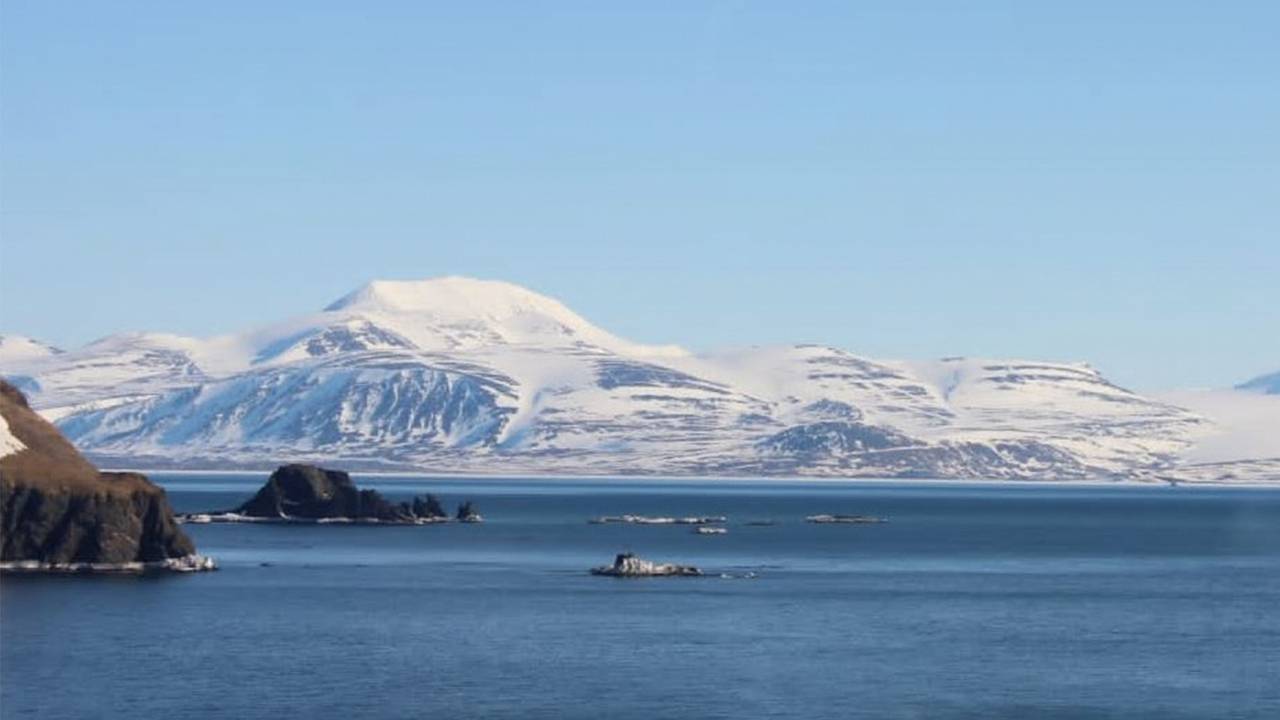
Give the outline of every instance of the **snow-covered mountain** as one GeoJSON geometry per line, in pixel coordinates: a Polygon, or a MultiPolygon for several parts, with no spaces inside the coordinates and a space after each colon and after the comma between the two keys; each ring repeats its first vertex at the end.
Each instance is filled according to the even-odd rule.
{"type": "Polygon", "coordinates": [[[30,361],[61,353],[60,349],[37,341],[27,337],[10,335],[8,336],[0,336],[0,364],[9,364],[30,361]]]}
{"type": "MultiPolygon", "coordinates": [[[[69,352],[0,353],[0,367],[78,446],[101,463],[162,466],[262,466],[286,460],[321,460],[350,467],[496,473],[779,475],[1067,479],[1177,476],[1183,459],[1215,426],[1201,415],[1115,387],[1087,365],[955,358],[923,363],[873,360],[824,346],[769,347],[696,354],[675,347],[638,345],[605,332],[553,299],[507,283],[442,277],[418,282],[373,281],[317,313],[239,334],[204,340],[157,334],[117,335],[69,352]]],[[[0,348],[34,342],[10,337],[0,348]]]]}
{"type": "Polygon", "coordinates": [[[1212,427],[1197,443],[1182,456],[1181,476],[1198,480],[1229,481],[1280,481],[1280,372],[1254,378],[1229,389],[1203,389],[1166,393],[1162,399],[1213,419],[1212,427]]]}

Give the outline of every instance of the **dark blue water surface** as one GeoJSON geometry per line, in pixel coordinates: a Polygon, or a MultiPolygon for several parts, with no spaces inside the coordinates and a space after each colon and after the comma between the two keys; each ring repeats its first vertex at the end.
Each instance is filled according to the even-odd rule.
{"type": "MultiPolygon", "coordinates": [[[[487,518],[486,524],[414,527],[223,525],[186,526],[202,551],[219,559],[222,571],[186,576],[130,578],[5,578],[0,589],[0,713],[4,718],[721,717],[1014,717],[1280,718],[1280,492],[1237,489],[703,482],[452,480],[366,477],[356,480],[396,497],[435,491],[450,505],[472,498],[487,518]],[[696,564],[723,577],[616,580],[586,574],[624,549],[655,560],[696,564]],[[687,527],[588,525],[591,516],[620,513],[729,515],[729,535],[697,536],[687,527]],[[888,524],[855,526],[805,524],[814,512],[886,515],[888,524]],[[776,519],[770,528],[743,522],[776,519]]],[[[263,475],[156,475],[180,511],[230,507],[257,490],[263,475]]]]}

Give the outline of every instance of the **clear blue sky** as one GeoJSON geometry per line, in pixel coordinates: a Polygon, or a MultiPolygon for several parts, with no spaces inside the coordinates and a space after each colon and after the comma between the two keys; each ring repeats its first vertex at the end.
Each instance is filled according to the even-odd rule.
{"type": "Polygon", "coordinates": [[[828,343],[877,357],[1008,356],[1090,361],[1119,382],[1140,388],[1229,384],[1280,365],[1280,2],[1233,2],[525,3],[326,2],[86,3],[5,0],[0,11],[0,329],[73,346],[109,333],[140,328],[207,336],[317,309],[367,280],[457,274],[504,279],[556,296],[598,324],[636,340],[707,347],[797,341],[828,343]]]}

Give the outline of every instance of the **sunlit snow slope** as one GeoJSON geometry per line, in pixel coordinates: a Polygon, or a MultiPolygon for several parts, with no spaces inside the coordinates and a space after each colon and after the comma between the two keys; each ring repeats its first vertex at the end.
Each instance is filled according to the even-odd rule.
{"type": "MultiPolygon", "coordinates": [[[[153,466],[264,466],[288,460],[319,460],[351,467],[487,473],[766,475],[1038,479],[1177,478],[1199,442],[1220,429],[1208,417],[1113,386],[1089,366],[1016,360],[947,359],[926,363],[878,361],[823,346],[769,347],[693,355],[677,347],[636,345],[598,328],[557,301],[508,283],[451,277],[412,282],[379,280],[356,290],[317,313],[235,335],[200,340],[159,334],[117,335],[66,353],[12,335],[0,342],[0,372],[21,386],[41,411],[99,463],[153,466]]],[[[1244,479],[1272,479],[1265,469],[1244,479]]]]}

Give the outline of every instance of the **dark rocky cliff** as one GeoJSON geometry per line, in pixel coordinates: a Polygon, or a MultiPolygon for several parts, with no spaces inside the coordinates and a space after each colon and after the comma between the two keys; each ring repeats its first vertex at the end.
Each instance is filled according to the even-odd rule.
{"type": "Polygon", "coordinates": [[[8,567],[18,564],[47,566],[52,569],[73,564],[121,566],[143,563],[158,564],[195,558],[195,546],[176,523],[164,491],[138,473],[103,473],[96,470],[53,426],[31,410],[20,390],[0,379],[0,415],[8,435],[22,446],[0,458],[0,561],[8,567]]]}

